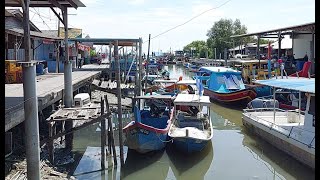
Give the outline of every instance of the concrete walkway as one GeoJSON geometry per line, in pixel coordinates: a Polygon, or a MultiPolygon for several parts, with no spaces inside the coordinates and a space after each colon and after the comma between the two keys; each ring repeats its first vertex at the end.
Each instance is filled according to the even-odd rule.
{"type": "MultiPolygon", "coordinates": [[[[40,111],[56,102],[61,99],[64,87],[64,73],[50,73],[43,75],[37,76],[37,87],[38,105],[39,111],[40,111]]],[[[23,84],[5,84],[5,131],[7,131],[24,121],[23,84]]],[[[98,76],[103,70],[110,66],[104,63],[100,65],[94,64],[85,65],[80,69],[74,69],[72,75],[72,83],[74,91],[83,86],[91,79],[98,76]]]]}

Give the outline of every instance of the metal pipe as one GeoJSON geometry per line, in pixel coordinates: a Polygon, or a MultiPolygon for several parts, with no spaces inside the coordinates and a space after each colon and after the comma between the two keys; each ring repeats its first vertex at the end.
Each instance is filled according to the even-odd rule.
{"type": "Polygon", "coordinates": [[[299,91],[299,122],[300,124],[301,114],[301,91],[299,91]]]}
{"type": "Polygon", "coordinates": [[[259,61],[258,66],[259,66],[258,71],[258,75],[260,71],[261,62],[260,64],[260,35],[258,35],[257,49],[257,56],[259,61]]]}
{"type": "MultiPolygon", "coordinates": [[[[38,106],[36,86],[36,68],[35,63],[27,66],[23,66],[23,83],[24,101],[25,133],[27,166],[27,176],[28,180],[41,180],[40,169],[40,156],[39,133],[38,106]]],[[[25,51],[24,58],[25,56],[25,61],[29,62],[31,61],[30,52],[31,43],[30,40],[30,35],[29,12],[29,8],[30,0],[24,0],[23,15],[24,40],[24,47],[25,51]]]]}
{"type": "Polygon", "coordinates": [[[274,86],[274,89],[273,92],[274,90],[273,94],[274,108],[274,125],[275,123],[275,117],[276,113],[275,108],[275,99],[276,101],[275,96],[276,92],[276,88],[274,86]]]}
{"type": "Polygon", "coordinates": [[[118,114],[119,132],[119,136],[120,154],[120,158],[121,166],[125,165],[124,164],[123,149],[123,145],[122,128],[122,115],[121,98],[121,93],[120,82],[121,84],[120,77],[120,64],[118,52],[118,40],[116,40],[114,46],[114,53],[115,61],[117,69],[117,90],[118,108],[118,114]]]}

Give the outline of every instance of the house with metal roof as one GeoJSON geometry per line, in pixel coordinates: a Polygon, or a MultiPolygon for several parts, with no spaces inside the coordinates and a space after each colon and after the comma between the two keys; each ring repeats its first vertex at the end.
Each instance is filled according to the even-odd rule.
{"type": "MultiPolygon", "coordinates": [[[[22,21],[23,17],[23,13],[18,9],[5,9],[5,47],[5,60],[24,60],[24,49],[22,45],[23,41],[24,33],[22,21]]],[[[31,55],[32,59],[37,60],[54,60],[56,55],[55,44],[64,39],[41,31],[30,21],[29,22],[30,28],[31,44],[32,49],[31,50],[31,55]]]]}

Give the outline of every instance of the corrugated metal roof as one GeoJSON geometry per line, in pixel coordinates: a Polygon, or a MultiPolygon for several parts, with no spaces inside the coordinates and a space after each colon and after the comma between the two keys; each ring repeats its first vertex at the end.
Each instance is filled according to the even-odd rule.
{"type": "MultiPolygon", "coordinates": [[[[76,10],[79,7],[87,7],[79,0],[56,0],[59,4],[61,6],[70,7],[74,7],[76,10]]],[[[49,0],[30,0],[30,4],[29,7],[58,7],[54,4],[52,4],[49,0]]],[[[16,0],[5,0],[5,6],[8,7],[21,7],[21,4],[16,0]]]]}
{"type": "MultiPolygon", "coordinates": [[[[56,37],[48,35],[44,33],[34,31],[30,31],[30,36],[33,37],[44,38],[56,40],[63,40],[63,38],[56,37]]],[[[5,29],[6,32],[10,34],[14,34],[18,35],[23,36],[24,32],[24,31],[25,30],[16,28],[12,28],[10,29],[5,29]]]]}
{"type": "Polygon", "coordinates": [[[311,23],[302,24],[293,26],[287,27],[276,29],[264,31],[253,33],[244,34],[231,36],[231,38],[240,37],[252,36],[257,35],[267,35],[269,33],[276,33],[280,31],[293,31],[291,30],[298,31],[315,31],[315,22],[311,22],[311,23]]]}

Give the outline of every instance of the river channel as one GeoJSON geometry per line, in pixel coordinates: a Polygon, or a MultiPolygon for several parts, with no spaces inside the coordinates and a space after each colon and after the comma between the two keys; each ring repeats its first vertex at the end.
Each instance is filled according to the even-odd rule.
{"type": "MultiPolygon", "coordinates": [[[[251,180],[282,179],[295,180],[293,179],[310,180],[315,179],[315,172],[292,158],[263,140],[246,131],[242,124],[242,108],[230,107],[214,103],[211,109],[211,117],[214,128],[214,134],[211,143],[201,152],[191,156],[182,155],[171,147],[170,142],[164,151],[146,155],[141,155],[124,147],[125,156],[125,163],[124,167],[102,171],[100,170],[100,133],[99,124],[95,124],[76,132],[74,136],[73,150],[75,154],[74,158],[75,160],[70,169],[71,174],[78,179],[115,179],[138,180],[157,180],[172,179],[191,180],[206,179],[210,180],[214,179],[229,180],[251,180]]],[[[164,66],[169,71],[172,78],[177,78],[182,75],[184,79],[191,79],[192,73],[180,66],[173,65],[164,66]]],[[[127,117],[125,121],[127,122],[131,119],[127,117]]],[[[114,134],[118,134],[117,130],[114,134]]]]}

